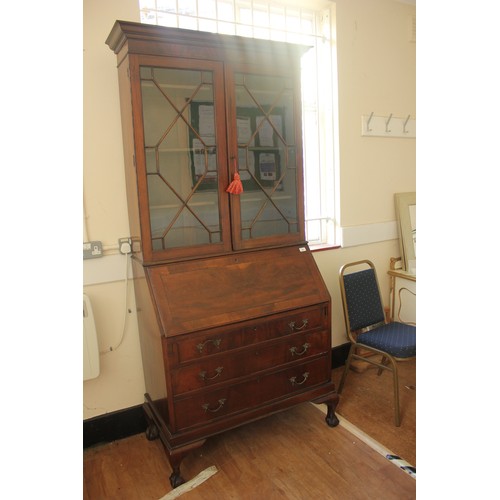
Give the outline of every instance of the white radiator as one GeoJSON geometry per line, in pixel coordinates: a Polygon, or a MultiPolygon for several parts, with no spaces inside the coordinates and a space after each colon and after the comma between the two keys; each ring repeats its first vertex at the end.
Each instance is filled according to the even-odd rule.
{"type": "Polygon", "coordinates": [[[83,380],[85,381],[98,377],[100,370],[99,350],[98,345],[97,336],[91,302],[88,296],[83,293],[83,380]]]}

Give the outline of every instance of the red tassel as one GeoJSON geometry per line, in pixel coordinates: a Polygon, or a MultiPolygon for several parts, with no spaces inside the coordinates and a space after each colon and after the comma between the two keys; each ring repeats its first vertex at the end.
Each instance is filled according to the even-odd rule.
{"type": "Polygon", "coordinates": [[[236,172],[234,175],[233,180],[229,185],[227,189],[226,188],[226,192],[233,194],[241,194],[243,191],[243,186],[240,177],[240,175],[236,172]]]}

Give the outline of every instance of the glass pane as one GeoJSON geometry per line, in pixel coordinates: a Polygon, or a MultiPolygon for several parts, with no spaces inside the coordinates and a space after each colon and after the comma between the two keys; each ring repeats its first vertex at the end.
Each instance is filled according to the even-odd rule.
{"type": "Polygon", "coordinates": [[[141,71],[146,169],[148,180],[148,192],[153,249],[158,251],[170,248],[222,242],[219,210],[216,136],[213,82],[213,73],[206,71],[148,67],[142,67],[141,71]]]}
{"type": "Polygon", "coordinates": [[[240,195],[241,209],[241,238],[246,239],[293,233],[298,233],[296,178],[297,162],[295,140],[295,122],[293,114],[293,95],[292,82],[290,78],[237,73],[235,77],[237,128],[239,171],[245,191],[240,195]]]}
{"type": "Polygon", "coordinates": [[[186,29],[196,30],[198,29],[198,25],[197,18],[188,16],[178,16],[178,24],[179,28],[186,29]]]}
{"type": "Polygon", "coordinates": [[[181,4],[180,6],[179,4],[179,9],[178,13],[180,14],[192,16],[196,16],[196,0],[183,0],[181,4]]]}
{"type": "Polygon", "coordinates": [[[217,13],[219,21],[223,21],[234,22],[234,9],[233,0],[218,0],[217,5],[217,13]]]}
{"type": "Polygon", "coordinates": [[[217,15],[216,2],[215,0],[204,0],[199,2],[198,3],[198,16],[202,18],[212,19],[216,19],[217,15]]]}
{"type": "Polygon", "coordinates": [[[299,33],[301,32],[301,23],[300,10],[296,9],[292,7],[286,7],[286,25],[288,33],[289,31],[299,33]]]}
{"type": "MultiPolygon", "coordinates": [[[[175,13],[176,11],[176,0],[156,0],[156,6],[159,11],[175,13]]],[[[144,0],[141,0],[141,6],[143,2],[143,1],[144,0]]],[[[151,8],[154,8],[154,0],[153,3],[153,7],[151,8]]]]}
{"type": "Polygon", "coordinates": [[[261,27],[269,27],[269,19],[268,4],[258,4],[254,1],[253,8],[253,22],[254,26],[261,27]]]}
{"type": "Polygon", "coordinates": [[[252,4],[251,0],[236,0],[235,6],[236,20],[239,24],[245,24],[249,26],[252,25],[252,4]]]}
{"type": "Polygon", "coordinates": [[[162,26],[171,27],[179,27],[177,26],[178,20],[177,15],[160,12],[158,10],[157,15],[157,24],[162,26]]]}
{"type": "Polygon", "coordinates": [[[217,33],[217,22],[212,20],[207,20],[200,18],[198,18],[198,23],[200,32],[201,31],[217,33]]]}

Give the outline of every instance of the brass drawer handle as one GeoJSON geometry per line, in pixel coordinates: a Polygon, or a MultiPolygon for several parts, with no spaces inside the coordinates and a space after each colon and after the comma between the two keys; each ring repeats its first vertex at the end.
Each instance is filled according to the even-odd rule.
{"type": "Polygon", "coordinates": [[[300,383],[296,381],[297,377],[291,377],[289,380],[292,385],[301,385],[305,383],[309,376],[309,372],[306,372],[302,375],[303,379],[300,383]]]}
{"type": "Polygon", "coordinates": [[[304,319],[302,324],[300,327],[296,327],[296,322],[294,321],[290,322],[289,325],[290,329],[293,331],[299,331],[307,327],[308,323],[308,318],[304,319]]]}
{"type": "Polygon", "coordinates": [[[296,355],[300,356],[306,353],[309,347],[312,345],[306,342],[302,347],[303,347],[303,350],[300,352],[298,352],[296,347],[292,347],[289,349],[292,354],[292,355],[296,355]]]}
{"type": "Polygon", "coordinates": [[[223,398],[218,400],[219,405],[218,407],[214,409],[210,409],[209,407],[209,403],[203,404],[202,407],[203,408],[205,412],[209,412],[214,413],[219,411],[224,405],[226,401],[227,400],[223,398]]]}
{"type": "Polygon", "coordinates": [[[207,377],[207,371],[202,371],[199,373],[199,377],[203,380],[212,380],[216,378],[221,375],[222,371],[223,371],[223,367],[217,367],[215,370],[215,375],[211,377],[207,377]]]}
{"type": "Polygon", "coordinates": [[[202,353],[206,344],[212,343],[215,347],[219,348],[221,343],[222,339],[218,338],[219,339],[209,339],[202,343],[199,343],[197,346],[199,353],[202,353]]]}

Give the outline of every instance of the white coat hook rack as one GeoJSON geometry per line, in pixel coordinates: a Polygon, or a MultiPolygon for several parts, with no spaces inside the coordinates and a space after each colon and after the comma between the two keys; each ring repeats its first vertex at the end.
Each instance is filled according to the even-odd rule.
{"type": "Polygon", "coordinates": [[[386,133],[390,133],[392,131],[388,129],[389,123],[390,122],[392,117],[392,113],[391,113],[386,122],[385,127],[385,131],[386,133]]]}
{"type": "Polygon", "coordinates": [[[366,127],[367,132],[371,132],[373,130],[370,127],[370,122],[373,117],[374,112],[372,112],[369,117],[367,122],[366,127]]]}
{"type": "Polygon", "coordinates": [[[408,133],[408,130],[406,128],[411,115],[408,115],[403,125],[403,133],[406,134],[408,133]]]}
{"type": "Polygon", "coordinates": [[[368,115],[362,115],[362,125],[361,136],[389,137],[414,138],[416,137],[416,120],[411,118],[410,113],[405,117],[397,117],[392,113],[386,116],[377,116],[372,112],[368,115]]]}

